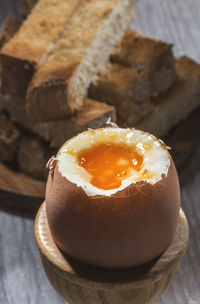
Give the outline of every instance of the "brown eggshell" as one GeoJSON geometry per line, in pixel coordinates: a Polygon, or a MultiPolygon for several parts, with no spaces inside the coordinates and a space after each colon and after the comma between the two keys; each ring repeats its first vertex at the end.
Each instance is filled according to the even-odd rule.
{"type": "Polygon", "coordinates": [[[175,166],[171,159],[167,177],[163,176],[162,180],[153,185],[143,182],[139,182],[130,186],[110,197],[106,196],[90,197],[86,194],[82,188],[62,177],[56,164],[54,174],[49,174],[46,191],[46,204],[48,223],[55,243],[65,252],[72,257],[80,261],[91,265],[109,268],[125,268],[142,264],[155,258],[161,254],[169,245],[174,235],[177,223],[180,206],[180,196],[179,183],[175,166]]]}

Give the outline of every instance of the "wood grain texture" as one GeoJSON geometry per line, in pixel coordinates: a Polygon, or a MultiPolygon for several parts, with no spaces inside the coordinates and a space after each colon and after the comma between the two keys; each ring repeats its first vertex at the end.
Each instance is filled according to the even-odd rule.
{"type": "Polygon", "coordinates": [[[173,278],[179,265],[181,259],[188,245],[189,234],[187,220],[181,209],[175,236],[167,250],[157,259],[144,265],[124,270],[115,270],[96,268],[79,262],[62,253],[55,244],[51,236],[46,215],[46,203],[44,202],[38,212],[35,224],[35,234],[36,240],[41,256],[42,263],[48,278],[58,293],[59,293],[71,304],[100,304],[111,303],[120,304],[124,303],[139,304],[149,304],[156,300],[164,291],[168,286],[173,278]]]}
{"type": "Polygon", "coordinates": [[[35,180],[28,176],[22,173],[15,172],[7,167],[1,163],[0,164],[0,189],[29,196],[40,197],[44,197],[45,189],[45,182],[43,182],[35,180]]]}
{"type": "MultiPolygon", "coordinates": [[[[56,293],[49,283],[45,275],[41,265],[39,255],[34,241],[33,228],[34,224],[32,219],[25,218],[21,212],[15,215],[2,211],[0,213],[0,303],[5,304],[65,304],[64,300],[56,293]]],[[[200,225],[200,141],[199,141],[193,154],[189,157],[188,161],[185,165],[179,172],[181,185],[182,207],[188,219],[190,230],[190,238],[189,247],[184,257],[180,267],[172,284],[155,304],[200,304],[200,237],[199,237],[200,225]]],[[[200,24],[200,4],[199,0],[166,0],[168,1],[156,0],[151,1],[145,0],[138,0],[136,6],[136,17],[133,25],[135,29],[151,36],[175,43],[175,53],[178,55],[186,54],[191,57],[200,62],[199,32],[200,24]]],[[[0,24],[6,15],[15,15],[19,16],[20,10],[20,1],[16,0],[1,0],[0,7],[0,24]]],[[[0,209],[3,203],[7,203],[7,196],[0,195],[0,209]]],[[[100,297],[104,298],[101,292],[100,297]]]]}

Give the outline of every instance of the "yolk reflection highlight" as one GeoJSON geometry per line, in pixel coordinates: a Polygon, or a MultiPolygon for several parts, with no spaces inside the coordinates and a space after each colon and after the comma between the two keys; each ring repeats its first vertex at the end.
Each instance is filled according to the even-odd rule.
{"type": "Polygon", "coordinates": [[[120,187],[122,180],[126,178],[131,175],[132,170],[140,171],[142,166],[143,160],[143,156],[138,153],[137,152],[134,147],[129,147],[124,144],[101,143],[101,144],[85,150],[81,151],[77,158],[78,160],[79,166],[83,167],[92,177],[90,183],[94,186],[100,189],[108,190],[113,189],[120,187]]]}

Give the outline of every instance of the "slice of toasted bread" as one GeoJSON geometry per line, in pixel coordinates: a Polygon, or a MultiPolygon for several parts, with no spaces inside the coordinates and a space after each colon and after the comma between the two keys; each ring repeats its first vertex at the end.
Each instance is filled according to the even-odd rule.
{"type": "Polygon", "coordinates": [[[65,29],[62,37],[56,45],[52,54],[39,69],[34,76],[28,89],[27,102],[27,109],[30,116],[36,121],[45,121],[68,117],[83,106],[83,101],[87,94],[87,90],[91,82],[95,81],[98,77],[98,73],[105,70],[106,63],[110,55],[114,50],[117,43],[119,43],[127,27],[133,19],[134,9],[134,0],[84,0],[77,9],[65,29]]]}
{"type": "Polygon", "coordinates": [[[114,107],[90,99],[86,99],[84,107],[74,116],[70,119],[63,119],[47,122],[33,123],[30,119],[26,114],[25,107],[25,103],[22,99],[15,97],[8,97],[4,103],[4,107],[8,112],[12,121],[17,122],[21,126],[30,130],[37,134],[50,143],[50,146],[58,148],[68,139],[77,134],[89,128],[100,128],[105,124],[110,116],[114,123],[116,120],[116,116],[114,107]]]}
{"type": "Polygon", "coordinates": [[[62,33],[64,25],[67,23],[81,0],[40,0],[35,6],[31,13],[21,27],[18,33],[6,44],[3,47],[0,54],[0,58],[2,66],[2,90],[3,94],[14,94],[20,96],[25,97],[27,87],[36,69],[44,62],[47,55],[52,49],[55,43],[62,33]]]}
{"type": "Polygon", "coordinates": [[[105,102],[116,107],[117,115],[118,119],[126,121],[130,125],[138,121],[145,116],[153,109],[153,105],[150,101],[150,91],[149,82],[146,74],[137,70],[139,69],[126,67],[116,64],[109,64],[107,67],[106,74],[100,78],[98,82],[90,86],[88,94],[90,98],[105,102]]]}
{"type": "Polygon", "coordinates": [[[13,160],[17,147],[17,142],[19,134],[18,129],[8,120],[6,116],[1,113],[0,116],[0,162],[6,162],[4,161],[10,162],[13,160]]]}
{"type": "Polygon", "coordinates": [[[68,139],[90,128],[94,129],[102,127],[106,123],[109,117],[112,121],[116,121],[115,112],[114,108],[105,104],[97,102],[87,99],[84,106],[81,111],[76,114],[75,116],[70,119],[64,119],[57,121],[39,123],[34,126],[34,131],[38,134],[42,136],[47,140],[49,140],[52,147],[59,147],[68,139]]]}
{"type": "Polygon", "coordinates": [[[174,126],[189,115],[192,111],[200,105],[200,64],[198,64],[192,60],[185,56],[178,58],[176,65],[178,77],[178,80],[175,86],[167,93],[161,96],[154,100],[154,109],[151,114],[150,114],[145,117],[139,122],[134,125],[135,127],[148,132],[153,133],[156,137],[161,137],[167,133],[172,126],[174,126]]]}
{"type": "Polygon", "coordinates": [[[119,63],[124,65],[128,67],[133,67],[147,74],[149,78],[150,85],[151,91],[151,96],[155,97],[166,91],[173,86],[176,79],[175,59],[173,55],[172,49],[172,45],[165,42],[150,38],[145,36],[130,29],[126,31],[126,32],[120,44],[116,49],[115,52],[111,57],[111,62],[115,63],[119,63]]]}

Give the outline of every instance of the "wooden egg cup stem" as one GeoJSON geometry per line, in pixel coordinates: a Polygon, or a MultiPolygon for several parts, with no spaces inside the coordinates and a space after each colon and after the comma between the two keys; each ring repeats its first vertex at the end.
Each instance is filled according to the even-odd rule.
{"type": "Polygon", "coordinates": [[[63,254],[54,243],[49,230],[46,214],[46,206],[44,202],[38,212],[35,224],[35,234],[37,245],[39,249],[43,266],[47,276],[53,286],[59,294],[63,296],[66,301],[70,304],[148,304],[152,303],[158,299],[168,286],[172,280],[178,268],[181,259],[188,245],[189,234],[187,220],[182,210],[180,210],[179,219],[175,236],[172,242],[165,252],[157,259],[147,264],[129,269],[120,270],[102,269],[89,266],[79,262],[63,254]]]}

